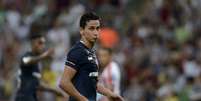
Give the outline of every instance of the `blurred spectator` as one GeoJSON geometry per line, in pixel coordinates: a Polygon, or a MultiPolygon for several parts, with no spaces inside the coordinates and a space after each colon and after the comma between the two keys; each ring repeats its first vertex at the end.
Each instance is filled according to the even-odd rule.
{"type": "Polygon", "coordinates": [[[54,53],[52,64],[52,66],[51,66],[53,71],[61,72],[64,69],[60,68],[57,67],[64,67],[63,62],[65,58],[65,52],[69,49],[70,45],[70,36],[68,31],[65,27],[63,22],[62,22],[57,19],[54,23],[52,29],[48,31],[47,36],[47,37],[49,41],[50,46],[54,47],[55,48],[54,53]]]}
{"type": "MultiPolygon", "coordinates": [[[[104,47],[100,48],[99,47],[98,53],[99,63],[101,74],[99,81],[102,84],[106,87],[108,88],[115,93],[120,95],[120,87],[121,75],[121,71],[120,73],[121,68],[119,66],[116,62],[112,60],[113,57],[113,53],[112,49],[108,48],[102,48],[104,47]]],[[[104,96],[101,95],[97,97],[98,101],[109,101],[110,99],[104,96]]]]}

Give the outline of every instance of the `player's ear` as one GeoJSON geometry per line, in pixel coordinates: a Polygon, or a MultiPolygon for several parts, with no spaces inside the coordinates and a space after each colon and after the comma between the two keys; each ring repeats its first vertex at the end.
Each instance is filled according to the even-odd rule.
{"type": "Polygon", "coordinates": [[[80,34],[83,35],[84,31],[84,30],[81,26],[80,28],[80,34]]]}

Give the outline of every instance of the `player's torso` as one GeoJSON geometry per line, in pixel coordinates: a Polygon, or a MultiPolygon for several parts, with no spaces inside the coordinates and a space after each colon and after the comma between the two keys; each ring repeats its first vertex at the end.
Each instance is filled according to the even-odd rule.
{"type": "Polygon", "coordinates": [[[83,43],[78,43],[76,47],[82,48],[78,50],[80,50],[80,52],[82,52],[84,54],[79,65],[79,69],[76,74],[74,78],[73,77],[73,82],[75,86],[78,91],[89,99],[93,99],[90,101],[95,101],[96,97],[96,88],[98,73],[98,64],[96,56],[94,51],[86,48],[86,47],[81,44],[83,43]]]}
{"type": "MultiPolygon", "coordinates": [[[[19,85],[18,83],[19,87],[19,91],[20,93],[29,94],[35,93],[39,84],[39,80],[41,76],[39,68],[39,63],[29,64],[24,64],[22,60],[20,64],[19,79],[19,83],[18,81],[19,85]]],[[[25,54],[22,58],[23,59],[24,57],[35,56],[31,53],[29,52],[25,54]]]]}

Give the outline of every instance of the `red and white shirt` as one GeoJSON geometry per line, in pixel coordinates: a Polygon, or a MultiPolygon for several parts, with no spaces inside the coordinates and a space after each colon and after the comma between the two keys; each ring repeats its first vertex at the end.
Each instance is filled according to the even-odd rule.
{"type": "MultiPolygon", "coordinates": [[[[120,81],[121,77],[120,68],[118,64],[115,62],[113,61],[109,63],[104,69],[101,75],[100,74],[99,82],[105,86],[107,88],[108,88],[114,92],[114,93],[119,94],[120,94],[120,81]]],[[[107,97],[103,96],[98,94],[97,101],[109,101],[107,97]]]]}

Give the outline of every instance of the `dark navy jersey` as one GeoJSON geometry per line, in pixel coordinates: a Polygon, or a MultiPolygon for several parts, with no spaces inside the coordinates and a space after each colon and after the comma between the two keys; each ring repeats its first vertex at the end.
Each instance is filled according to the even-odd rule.
{"type": "MultiPolygon", "coordinates": [[[[75,44],[69,52],[67,56],[66,62],[65,65],[69,66],[77,71],[72,81],[75,87],[83,96],[87,97],[89,101],[96,101],[96,88],[98,73],[98,65],[96,56],[94,50],[88,48],[81,42],[79,42],[75,44]]],[[[69,101],[77,101],[72,97],[71,96],[69,101]]]]}
{"type": "Polygon", "coordinates": [[[35,56],[37,56],[30,52],[28,52],[23,56],[22,57],[20,61],[20,70],[19,79],[20,83],[19,81],[18,95],[34,96],[36,95],[36,91],[38,86],[39,86],[39,79],[41,75],[40,76],[39,64],[37,63],[28,64],[26,63],[31,57],[35,56]]]}

